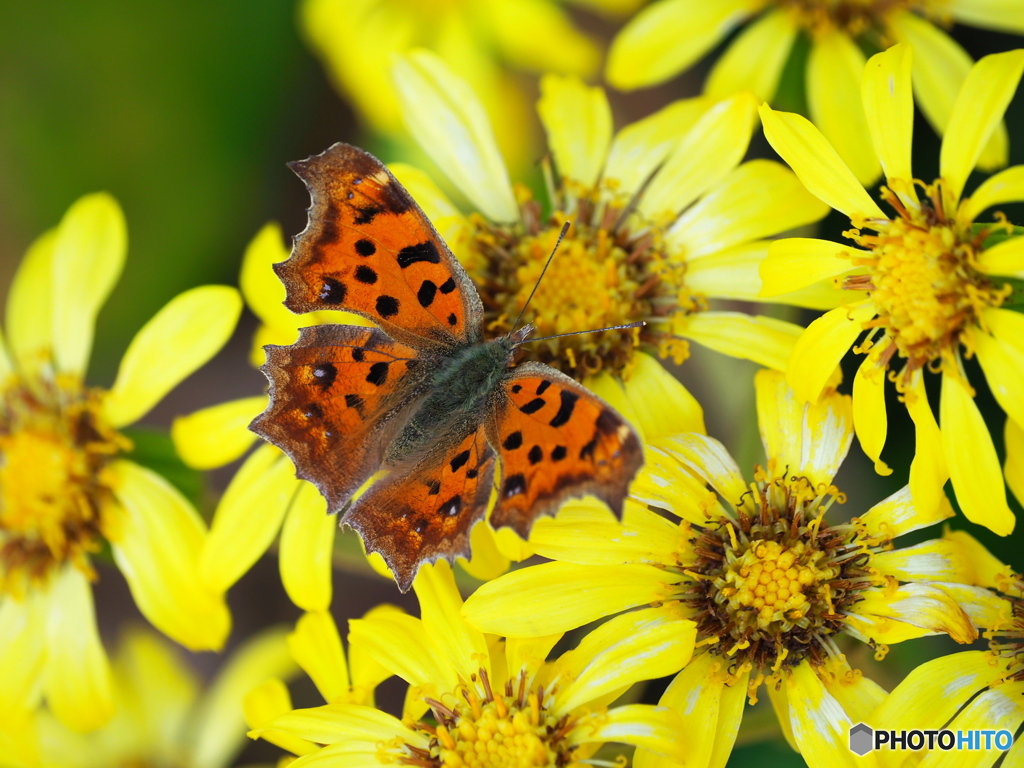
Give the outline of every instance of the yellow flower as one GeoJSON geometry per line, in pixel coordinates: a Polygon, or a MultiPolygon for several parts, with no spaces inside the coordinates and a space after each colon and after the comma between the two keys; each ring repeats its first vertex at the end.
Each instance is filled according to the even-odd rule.
{"type": "MultiPolygon", "coordinates": [[[[418,619],[392,608],[349,623],[352,649],[358,647],[386,670],[409,683],[402,720],[343,694],[325,706],[283,712],[263,722],[251,734],[280,744],[287,739],[304,755],[291,764],[296,767],[333,760],[348,765],[410,765],[491,768],[538,766],[581,768],[602,743],[610,741],[641,746],[653,752],[682,760],[687,750],[678,716],[667,708],[636,704],[607,706],[635,682],[659,676],[687,662],[693,647],[693,623],[679,621],[659,627],[631,616],[611,620],[554,661],[544,662],[561,633],[530,640],[489,638],[467,625],[460,615],[462,601],[447,563],[423,567],[414,584],[423,617],[418,619]]],[[[344,659],[338,652],[341,643],[319,645],[330,658],[320,657],[343,675],[344,659]]],[[[274,711],[250,696],[250,710],[274,711]]],[[[266,689],[256,694],[263,702],[270,698],[266,689]]]]}
{"type": "MultiPolygon", "coordinates": [[[[941,657],[924,663],[911,672],[893,691],[876,713],[877,722],[887,729],[1007,730],[1016,735],[1024,719],[1024,578],[1000,562],[967,533],[957,531],[947,535],[970,554],[975,566],[974,586],[949,587],[990,642],[988,651],[968,651],[941,657]]],[[[1007,751],[993,748],[970,753],[946,753],[936,749],[922,753],[921,766],[956,765],[992,765],[1006,751],[1003,766],[1020,766],[1024,748],[1018,734],[1015,746],[1007,751]]]]}
{"type": "MultiPolygon", "coordinates": [[[[322,59],[339,91],[350,99],[360,115],[376,133],[395,136],[401,124],[398,100],[388,71],[393,56],[421,46],[434,50],[448,65],[471,81],[477,92],[486,95],[486,111],[501,128],[501,145],[513,155],[517,166],[533,161],[536,133],[523,92],[512,71],[550,71],[591,76],[600,64],[600,49],[590,37],[578,30],[557,0],[446,0],[440,3],[427,0],[305,0],[301,7],[301,25],[312,47],[322,59]]],[[[626,14],[639,6],[639,0],[580,0],[576,3],[612,15],[626,14]]]]}
{"type": "Polygon", "coordinates": [[[537,553],[556,561],[518,570],[482,586],[465,604],[466,620],[484,632],[529,637],[564,631],[642,605],[638,613],[664,612],[658,622],[695,621],[697,632],[695,657],[671,682],[661,702],[678,709],[685,723],[689,766],[722,766],[728,758],[742,717],[744,697],[753,700],[764,683],[788,740],[812,766],[845,764],[848,725],[866,720],[885,694],[879,686],[850,667],[838,644],[847,635],[872,645],[881,656],[889,643],[944,632],[959,642],[971,642],[978,636],[966,613],[944,589],[945,582],[964,583],[974,576],[971,563],[961,549],[941,539],[893,550],[893,539],[954,514],[949,507],[925,513],[913,505],[906,487],[849,522],[825,523],[827,510],[847,499],[832,483],[853,438],[850,397],[829,391],[817,404],[800,404],[780,372],[762,370],[756,375],[757,407],[767,463],[748,484],[720,442],[696,433],[661,439],[646,447],[647,465],[633,485],[622,525],[593,508],[567,507],[556,520],[539,520],[530,541],[537,553]]]}
{"type": "MultiPolygon", "coordinates": [[[[407,126],[420,145],[477,211],[462,215],[423,172],[402,166],[393,169],[439,228],[482,292],[487,330],[496,334],[510,330],[536,283],[565,221],[572,225],[522,319],[535,325],[538,338],[644,320],[646,328],[581,335],[524,345],[524,352],[591,385],[598,374],[609,373],[624,381],[629,402],[640,408],[659,407],[664,432],[703,430],[701,408],[676,380],[663,371],[649,352],[681,362],[688,356],[688,340],[774,368],[784,367],[799,328],[773,319],[707,309],[710,298],[756,300],[760,286],[756,268],[767,255],[768,236],[818,220],[826,211],[781,164],[761,159],[741,164],[753,129],[753,97],[744,93],[717,102],[704,97],[677,102],[613,135],[611,110],[604,92],[572,78],[544,76],[538,108],[556,169],[545,167],[552,212],[544,215],[540,203],[524,185],[512,185],[485,113],[470,87],[429,52],[419,51],[397,62],[395,72],[407,126]]],[[[839,294],[828,286],[803,299],[823,308],[836,306],[839,294]]]]}
{"type": "Polygon", "coordinates": [[[196,288],[177,296],[141,329],[129,346],[111,389],[87,387],[84,378],[93,340],[95,318],[121,272],[126,254],[126,227],[119,205],[106,194],[91,194],[74,203],[57,228],[36,239],[16,273],[7,302],[6,343],[0,337],[0,681],[0,712],[34,710],[41,691],[53,713],[68,726],[83,731],[100,726],[113,712],[108,660],[98,637],[90,581],[98,578],[90,560],[107,542],[141,612],[160,630],[193,650],[220,648],[229,630],[230,616],[221,595],[206,588],[195,575],[200,550],[206,535],[205,524],[191,504],[166,479],[126,458],[133,445],[119,430],[142,418],[169,390],[212,357],[229,338],[242,306],[236,290],[219,285],[196,288]]]}
{"type": "MultiPolygon", "coordinates": [[[[210,534],[199,559],[199,573],[204,583],[214,591],[225,592],[266,552],[280,532],[279,566],[283,585],[291,600],[305,611],[327,611],[332,601],[333,552],[338,518],[327,514],[326,503],[315,486],[296,477],[294,466],[284,453],[271,444],[262,444],[247,457],[228,486],[215,511],[210,534]]],[[[244,254],[240,283],[245,300],[261,322],[255,334],[251,360],[256,367],[264,362],[263,344],[294,344],[300,327],[328,323],[371,325],[369,321],[351,313],[327,311],[298,315],[282,306],[286,291],[271,267],[289,257],[278,225],[269,223],[254,238],[244,254]]],[[[263,395],[225,402],[175,420],[171,431],[177,450],[186,463],[201,470],[222,466],[243,456],[258,439],[248,428],[249,423],[266,408],[267,398],[263,395]]],[[[504,572],[509,567],[509,555],[521,559],[529,554],[511,540],[499,550],[489,526],[478,526],[472,533],[473,560],[462,565],[476,578],[487,579],[504,572]]],[[[370,559],[379,572],[388,573],[379,554],[370,559]]]]}
{"type": "Polygon", "coordinates": [[[269,678],[291,677],[297,671],[288,651],[283,630],[272,628],[250,638],[229,657],[207,690],[174,648],[153,633],[136,628],[125,633],[112,663],[113,695],[117,713],[106,725],[88,734],[74,733],[44,710],[28,733],[14,733],[5,719],[0,725],[0,747],[19,741],[28,742],[29,752],[5,752],[4,766],[58,768],[134,768],[138,766],[173,766],[177,768],[227,768],[246,742],[242,701],[246,693],[269,678]]]}
{"type": "MultiPolygon", "coordinates": [[[[610,48],[606,76],[617,88],[630,89],[658,83],[673,77],[715,47],[733,28],[756,16],[713,66],[704,89],[709,96],[721,97],[740,90],[753,90],[762,101],[774,99],[784,68],[795,50],[806,50],[803,42],[809,38],[805,82],[810,117],[862,184],[870,184],[879,177],[879,165],[868,142],[868,119],[857,98],[866,57],[861,47],[880,49],[901,41],[915,48],[913,86],[922,112],[939,135],[944,134],[953,120],[954,95],[961,88],[973,63],[966,51],[935,24],[955,22],[1009,32],[1024,33],[1024,19],[1017,0],[719,0],[659,0],[640,12],[620,33],[610,48]]],[[[1007,163],[1008,139],[1005,126],[1000,123],[984,146],[979,163],[990,171],[1007,163]]]]}
{"type": "Polygon", "coordinates": [[[1012,420],[1024,425],[1024,314],[1000,307],[1012,289],[1001,276],[1024,277],[1024,237],[1016,236],[1004,220],[994,225],[974,224],[980,213],[998,204],[1024,199],[1024,165],[1010,168],[986,180],[969,198],[962,195],[967,178],[1016,90],[1024,65],[1024,50],[985,57],[974,66],[961,90],[942,146],[939,179],[929,185],[914,179],[911,169],[912,121],[911,50],[903,45],[872,57],[863,75],[863,98],[872,140],[888,181],[880,196],[894,210],[891,219],[876,205],[822,135],[802,117],[761,108],[766,136],[811,192],[850,218],[853,228],[845,234],[858,248],[812,238],[776,241],[762,265],[763,295],[770,296],[833,280],[848,292],[847,303],[814,321],[798,341],[788,367],[789,381],[801,399],[814,401],[850,347],[866,355],[853,384],[855,427],[862,446],[881,473],[889,472],[879,458],[886,438],[885,379],[894,380],[916,426],[917,448],[909,479],[916,505],[926,508],[940,504],[944,481],[951,476],[958,503],[969,519],[1005,536],[1014,526],[996,453],[964,370],[962,359],[976,354],[995,397],[1012,420]],[[926,398],[924,370],[941,373],[940,432],[926,398]],[[853,344],[866,329],[867,334],[858,347],[853,344]],[[993,246],[992,238],[1010,234],[993,246]]]}

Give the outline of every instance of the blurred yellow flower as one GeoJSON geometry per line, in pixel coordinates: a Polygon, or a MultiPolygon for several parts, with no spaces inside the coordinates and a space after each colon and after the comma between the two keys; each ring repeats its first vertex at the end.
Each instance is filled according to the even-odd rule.
{"type": "MultiPolygon", "coordinates": [[[[39,715],[31,734],[38,738],[38,751],[3,762],[5,766],[52,768],[137,768],[141,766],[173,766],[177,768],[227,768],[245,745],[244,695],[267,679],[291,678],[298,671],[288,652],[284,630],[273,628],[252,636],[230,655],[207,690],[174,648],[153,633],[138,628],[126,632],[112,661],[113,697],[117,714],[104,726],[86,735],[70,730],[44,710],[39,715]]],[[[0,726],[0,748],[14,736],[3,722],[0,726]]]]}
{"type": "MultiPolygon", "coordinates": [[[[914,88],[919,106],[934,129],[944,135],[953,118],[954,97],[965,81],[973,62],[964,49],[938,27],[953,22],[1020,34],[1024,33],[1024,18],[1018,0],[718,0],[659,0],[641,11],[620,33],[610,48],[606,75],[611,84],[626,90],[662,82],[684,70],[717,45],[733,29],[756,16],[715,63],[705,86],[706,94],[719,98],[740,90],[753,90],[761,100],[772,101],[794,44],[802,37],[811,39],[805,77],[809,116],[863,185],[878,179],[881,169],[868,141],[868,119],[857,98],[865,60],[862,45],[877,50],[901,41],[915,48],[914,88]]],[[[1007,163],[1008,141],[1005,126],[1000,124],[986,141],[978,163],[988,171],[1007,163]]]]}
{"type": "MultiPolygon", "coordinates": [[[[682,362],[688,355],[688,340],[774,368],[784,367],[800,328],[769,318],[708,309],[709,298],[756,300],[761,285],[756,270],[768,251],[768,236],[821,219],[827,208],[804,191],[795,176],[780,164],[763,160],[741,163],[753,130],[754,98],[748,93],[717,101],[705,97],[677,102],[613,135],[611,111],[605,93],[574,78],[544,76],[538,108],[555,166],[545,162],[550,214],[524,185],[513,186],[483,109],[469,86],[431,53],[419,50],[400,60],[394,69],[407,127],[425,151],[476,210],[464,216],[423,172],[404,166],[393,167],[464,264],[482,293],[487,330],[496,334],[509,331],[534,288],[565,221],[573,224],[524,315],[540,337],[645,320],[646,328],[581,335],[524,345],[524,353],[576,377],[594,389],[597,376],[611,374],[624,383],[627,401],[636,409],[659,408],[663,432],[703,430],[702,411],[690,394],[647,353],[682,362]]],[[[835,306],[841,294],[827,286],[802,299],[823,308],[835,306]]]]}
{"type": "MultiPolygon", "coordinates": [[[[597,43],[576,28],[561,2],[554,0],[305,0],[301,7],[301,26],[313,49],[322,58],[338,90],[350,100],[361,116],[375,132],[396,138],[401,125],[398,102],[389,73],[392,57],[419,46],[434,50],[452,68],[471,81],[477,92],[485,95],[487,112],[500,128],[500,142],[518,166],[533,160],[535,129],[522,85],[513,77],[512,71],[553,72],[591,76],[599,66],[601,53],[597,43]]],[[[578,0],[575,4],[611,15],[621,15],[636,9],[641,0],[578,0]]]]}
{"type": "Polygon", "coordinates": [[[761,267],[765,296],[773,297],[826,280],[849,290],[847,303],[814,321],[797,342],[788,369],[789,381],[801,399],[815,401],[850,347],[866,355],[853,384],[855,426],[862,446],[882,473],[889,472],[879,458],[886,438],[885,381],[892,378],[916,425],[917,447],[909,481],[916,505],[931,509],[944,500],[942,486],[950,476],[958,503],[968,518],[1004,536],[1014,528],[996,452],[963,367],[963,358],[977,356],[994,396],[1013,421],[1024,425],[1024,314],[1000,306],[1013,290],[1006,279],[1024,277],[1024,240],[1002,218],[994,225],[975,224],[978,215],[996,205],[1024,199],[1024,166],[1012,167],[988,179],[969,197],[963,197],[965,183],[1011,99],[1024,72],[1024,50],[984,57],[973,67],[960,92],[942,145],[939,179],[928,185],[914,178],[911,169],[913,102],[911,91],[911,49],[900,45],[871,58],[864,73],[862,95],[872,142],[888,179],[880,197],[895,211],[891,219],[873,201],[820,132],[800,116],[761,108],[766,137],[812,193],[850,218],[853,228],[846,234],[858,248],[813,238],[775,241],[761,267]],[[941,372],[940,432],[927,400],[924,371],[941,372]],[[867,335],[857,347],[855,341],[866,329],[867,335]]]}
{"type": "Polygon", "coordinates": [[[97,578],[90,559],[108,543],[142,613],[160,630],[193,650],[219,649],[229,631],[230,617],[222,595],[203,586],[197,575],[199,551],[208,532],[195,508],[164,477],[125,458],[133,443],[119,431],[144,416],[168,391],[211,358],[229,338],[242,307],[236,290],[222,285],[191,289],[173,299],[142,328],[130,344],[111,389],[87,387],[84,380],[98,312],[121,273],[128,243],[122,210],[108,194],[92,194],[75,202],[57,228],[36,239],[17,271],[7,300],[6,341],[0,338],[0,676],[0,712],[32,711],[42,695],[55,716],[71,728],[84,731],[102,725],[112,714],[112,689],[107,658],[98,636],[90,581],[97,578]]]}
{"type": "MultiPolygon", "coordinates": [[[[635,682],[660,676],[685,663],[692,651],[693,623],[678,622],[657,627],[630,617],[610,621],[552,662],[543,661],[562,634],[529,640],[489,638],[467,625],[460,615],[462,603],[450,569],[444,562],[422,568],[414,584],[423,617],[418,620],[396,609],[382,610],[350,623],[351,648],[359,647],[385,671],[409,682],[402,720],[346,695],[340,679],[334,689],[342,694],[323,707],[283,711],[258,725],[251,733],[304,755],[291,764],[296,767],[333,760],[346,765],[545,766],[552,768],[583,768],[602,743],[610,741],[641,746],[657,754],[683,759],[689,747],[680,737],[680,717],[665,707],[636,704],[607,706],[635,682]]],[[[268,685],[248,698],[247,710],[255,716],[271,713],[287,701],[268,685]]],[[[344,657],[339,654],[340,642],[319,645],[326,652],[316,659],[324,672],[344,675],[344,657]]]]}
{"type": "MultiPolygon", "coordinates": [[[[279,566],[283,585],[291,600],[305,611],[327,611],[332,599],[333,550],[338,518],[327,514],[326,502],[314,485],[296,477],[294,465],[281,450],[269,444],[262,444],[247,457],[228,486],[215,511],[209,537],[200,555],[199,570],[203,582],[214,591],[225,592],[267,551],[280,531],[279,566]]],[[[254,238],[244,254],[240,283],[244,299],[261,322],[255,334],[251,358],[254,366],[264,363],[264,344],[290,344],[296,342],[299,328],[328,323],[371,325],[369,321],[351,313],[328,311],[297,315],[284,307],[285,290],[271,267],[289,257],[278,225],[269,223],[254,238]]],[[[222,466],[242,457],[258,439],[247,425],[266,408],[267,399],[264,395],[225,402],[174,420],[171,436],[182,459],[193,468],[207,469],[222,466]]],[[[488,579],[506,571],[510,558],[499,550],[489,526],[477,526],[472,533],[473,560],[463,566],[477,578],[488,579]]],[[[526,555],[511,541],[502,548],[521,560],[526,555]]],[[[389,573],[378,554],[370,561],[381,574],[389,573]]]]}
{"type": "MultiPolygon", "coordinates": [[[[832,483],[853,439],[851,397],[829,391],[814,405],[799,403],[781,372],[762,370],[756,375],[757,409],[768,464],[748,484],[721,442],[695,433],[661,439],[646,447],[647,464],[633,485],[622,525],[603,511],[568,505],[556,520],[539,520],[530,541],[537,553],[556,561],[515,571],[484,585],[466,601],[464,616],[483,632],[523,637],[546,636],[645,605],[621,616],[651,615],[650,631],[667,623],[696,624],[694,659],[671,682],[660,702],[677,709],[683,717],[688,753],[684,764],[693,768],[724,765],[733,747],[747,697],[753,702],[764,683],[789,743],[813,766],[846,765],[848,725],[866,720],[885,695],[883,689],[850,666],[836,641],[848,634],[885,653],[887,644],[941,632],[964,644],[978,637],[967,614],[944,589],[946,582],[968,583],[975,575],[968,554],[944,539],[893,550],[893,539],[954,514],[948,506],[927,513],[913,506],[906,487],[850,522],[825,523],[825,514],[847,498],[832,483]]],[[[676,765],[647,755],[637,765],[676,765]]]]}

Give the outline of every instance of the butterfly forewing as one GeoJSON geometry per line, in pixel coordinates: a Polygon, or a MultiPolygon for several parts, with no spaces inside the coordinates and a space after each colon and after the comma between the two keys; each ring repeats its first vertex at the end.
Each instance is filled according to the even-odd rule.
{"type": "Polygon", "coordinates": [[[403,415],[415,406],[424,391],[431,371],[429,361],[417,358],[417,351],[390,338],[379,329],[340,325],[325,325],[302,329],[299,340],[292,346],[266,346],[267,362],[262,368],[270,381],[271,406],[250,425],[254,431],[286,452],[295,463],[298,476],[313,482],[327,498],[330,511],[341,509],[355,490],[377,470],[396,429],[404,422],[403,415]]]}
{"type": "Polygon", "coordinates": [[[290,259],[274,267],[287,288],[286,305],[294,311],[349,310],[369,318],[397,340],[417,346],[450,346],[478,341],[483,310],[477,291],[459,263],[414,200],[380,161],[360,149],[339,142],[323,153],[290,165],[308,187],[312,201],[307,228],[296,238],[290,259]]]}
{"type": "Polygon", "coordinates": [[[566,499],[592,494],[603,500],[620,517],[629,483],[642,463],[642,453],[636,433],[617,412],[578,383],[549,367],[538,363],[526,363],[515,369],[502,385],[501,402],[491,420],[489,438],[498,451],[502,470],[495,507],[491,514],[492,527],[510,526],[523,538],[527,537],[534,520],[541,515],[553,515],[566,499]]]}
{"type": "Polygon", "coordinates": [[[493,485],[494,469],[494,454],[487,441],[484,426],[462,438],[439,444],[436,450],[409,471],[395,471],[374,485],[355,501],[342,520],[361,534],[367,551],[380,553],[393,573],[401,591],[408,591],[420,564],[443,558],[449,560],[470,555],[470,531],[485,515],[493,485]]]}

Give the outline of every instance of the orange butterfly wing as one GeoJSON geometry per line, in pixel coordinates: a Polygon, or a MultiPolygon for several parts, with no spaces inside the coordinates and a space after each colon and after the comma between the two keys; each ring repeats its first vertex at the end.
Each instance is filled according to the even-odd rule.
{"type": "Polygon", "coordinates": [[[409,589],[420,564],[443,558],[452,561],[457,557],[470,555],[469,535],[472,527],[484,517],[493,485],[494,469],[494,453],[486,439],[485,430],[482,426],[448,448],[441,446],[409,471],[395,471],[376,483],[354,502],[341,520],[360,533],[367,551],[380,553],[391,570],[402,593],[409,589]]]}
{"type": "Polygon", "coordinates": [[[394,341],[379,329],[341,325],[324,325],[301,329],[299,340],[292,346],[266,345],[267,361],[262,369],[270,381],[270,406],[252,422],[250,429],[286,452],[295,464],[298,476],[314,483],[324,495],[332,512],[341,509],[361,484],[377,470],[394,435],[425,392],[432,369],[431,361],[418,358],[416,350],[394,341]]]}
{"type": "Polygon", "coordinates": [[[358,148],[338,142],[322,154],[289,165],[308,187],[312,201],[307,228],[296,237],[291,258],[274,267],[287,289],[286,306],[298,313],[320,310],[348,310],[362,315],[373,321],[395,339],[416,347],[451,346],[479,341],[483,311],[478,292],[464,270],[415,201],[380,161],[358,148]]]}
{"type": "Polygon", "coordinates": [[[593,494],[602,500],[620,517],[629,484],[643,462],[640,442],[635,432],[617,412],[574,380],[547,366],[537,363],[526,363],[517,367],[502,384],[503,398],[489,425],[489,439],[499,454],[502,472],[496,503],[490,518],[493,527],[511,526],[523,539],[527,537],[535,519],[541,515],[554,515],[561,503],[570,498],[593,494]]]}

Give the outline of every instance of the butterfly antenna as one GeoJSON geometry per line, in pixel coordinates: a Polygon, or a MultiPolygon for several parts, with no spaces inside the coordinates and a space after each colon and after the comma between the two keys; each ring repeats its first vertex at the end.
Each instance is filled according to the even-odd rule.
{"type": "Polygon", "coordinates": [[[574,332],[564,333],[546,337],[535,338],[531,338],[519,343],[524,343],[542,341],[569,336],[592,333],[597,333],[605,331],[643,327],[647,324],[645,321],[638,321],[627,324],[574,332]]]}
{"type": "Polygon", "coordinates": [[[518,327],[527,308],[542,280],[546,271],[565,236],[570,226],[570,222],[566,221],[563,226],[553,249],[543,268],[541,273],[515,323],[512,330],[514,332],[518,327]]]}

